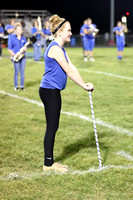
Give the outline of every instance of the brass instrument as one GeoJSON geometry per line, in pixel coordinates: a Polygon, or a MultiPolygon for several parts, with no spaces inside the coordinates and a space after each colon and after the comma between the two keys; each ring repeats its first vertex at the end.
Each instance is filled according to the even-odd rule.
{"type": "Polygon", "coordinates": [[[32,37],[28,39],[24,46],[20,49],[20,51],[15,54],[12,59],[14,62],[18,62],[20,60],[25,56],[24,52],[26,47],[31,43],[35,43],[37,41],[36,37],[32,36],[32,37]]]}
{"type": "Polygon", "coordinates": [[[39,33],[41,33],[42,29],[41,17],[39,16],[38,15],[37,21],[39,25],[38,30],[39,28],[39,33]]]}
{"type": "Polygon", "coordinates": [[[94,38],[98,33],[99,31],[99,29],[95,28],[92,23],[90,26],[90,30],[91,28],[92,30],[91,34],[93,35],[94,38]]]}
{"type": "Polygon", "coordinates": [[[123,26],[123,32],[127,33],[128,32],[127,23],[127,17],[126,16],[122,16],[121,19],[123,26]]]}

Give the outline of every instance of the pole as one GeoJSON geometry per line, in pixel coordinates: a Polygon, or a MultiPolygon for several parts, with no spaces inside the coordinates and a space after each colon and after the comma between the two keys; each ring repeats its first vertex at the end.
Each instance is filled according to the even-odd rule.
{"type": "Polygon", "coordinates": [[[114,25],[114,11],[115,7],[114,9],[115,0],[110,0],[110,39],[114,41],[114,35],[113,31],[114,25]]]}
{"type": "Polygon", "coordinates": [[[91,91],[89,91],[90,107],[91,105],[92,119],[94,128],[95,138],[97,150],[99,163],[100,170],[102,170],[102,164],[101,160],[100,149],[98,140],[98,136],[97,131],[95,119],[93,105],[91,91]]]}

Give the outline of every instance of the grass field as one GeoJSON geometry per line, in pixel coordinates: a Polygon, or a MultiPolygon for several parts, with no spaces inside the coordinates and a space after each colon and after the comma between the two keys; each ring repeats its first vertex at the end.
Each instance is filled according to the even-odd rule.
{"type": "MultiPolygon", "coordinates": [[[[69,171],[65,174],[50,172],[42,173],[43,159],[43,140],[45,129],[45,118],[43,110],[39,103],[41,103],[39,98],[38,91],[40,81],[44,72],[44,68],[43,59],[37,63],[32,59],[27,59],[25,74],[25,92],[21,91],[15,92],[13,82],[13,66],[8,57],[4,57],[0,62],[0,153],[0,199],[3,200],[95,200],[133,200],[133,48],[125,48],[123,60],[118,61],[116,55],[116,48],[95,48],[94,53],[96,62],[92,63],[83,61],[81,48],[66,48],[67,51],[72,61],[77,67],[86,82],[92,82],[96,88],[92,94],[100,146],[102,161],[104,167],[104,171],[99,171],[99,166],[95,141],[93,126],[91,119],[91,113],[88,93],[68,79],[67,88],[62,93],[62,111],[60,121],[60,126],[56,136],[55,148],[54,149],[55,160],[69,166],[69,171]]],[[[6,49],[3,49],[3,56],[8,54],[6,49]]],[[[28,51],[33,51],[29,48],[28,51]]]]}

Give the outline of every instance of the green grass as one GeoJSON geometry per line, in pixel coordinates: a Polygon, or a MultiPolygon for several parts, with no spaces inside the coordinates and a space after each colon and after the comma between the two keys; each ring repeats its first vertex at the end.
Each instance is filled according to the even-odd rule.
{"type": "MultiPolygon", "coordinates": [[[[55,146],[54,150],[55,160],[67,165],[71,168],[68,173],[64,174],[50,172],[46,173],[42,173],[43,159],[43,140],[46,124],[43,108],[25,101],[7,96],[0,93],[0,105],[1,109],[0,114],[0,170],[0,199],[3,200],[88,200],[133,200],[133,162],[115,153],[120,151],[124,151],[133,157],[133,137],[120,132],[120,131],[101,126],[97,124],[102,161],[104,166],[108,166],[112,165],[126,167],[124,168],[118,168],[118,167],[106,169],[101,172],[81,173],[91,168],[98,168],[98,160],[93,127],[93,123],[71,116],[61,114],[60,122],[60,126],[56,136],[55,146]],[[81,174],[71,174],[76,171],[80,171],[81,174]],[[126,168],[128,166],[132,166],[132,168],[126,168]],[[15,178],[15,173],[19,176],[15,178]]],[[[119,61],[117,60],[115,48],[95,48],[94,53],[96,61],[93,63],[83,61],[82,53],[82,49],[78,48],[67,48],[66,50],[72,61],[77,67],[86,82],[93,82],[95,89],[92,95],[94,105],[95,117],[109,124],[115,125],[128,130],[133,133],[133,80],[129,80],[95,73],[94,71],[100,71],[133,78],[133,70],[132,66],[133,60],[132,54],[133,48],[125,48],[123,60],[119,61]],[[92,72],[85,72],[84,69],[92,70],[92,72]]],[[[0,62],[0,89],[13,94],[35,100],[40,102],[38,91],[40,81],[44,72],[44,63],[31,62],[27,60],[25,74],[25,85],[26,91],[15,92],[13,84],[13,75],[14,71],[13,66],[8,57],[4,57],[0,62]]],[[[68,79],[67,88],[62,93],[62,110],[82,114],[91,118],[91,114],[88,93],[68,79]]],[[[3,56],[8,54],[6,49],[3,49],[3,56]]],[[[28,51],[32,51],[30,48],[28,51]]]]}

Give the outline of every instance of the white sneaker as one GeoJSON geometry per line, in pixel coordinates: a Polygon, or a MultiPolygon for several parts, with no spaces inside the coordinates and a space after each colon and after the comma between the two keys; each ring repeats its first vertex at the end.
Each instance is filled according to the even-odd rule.
{"type": "Polygon", "coordinates": [[[25,88],[23,87],[19,88],[23,91],[25,91],[25,88]]]}
{"type": "Polygon", "coordinates": [[[44,164],[43,169],[43,171],[48,171],[52,170],[62,172],[67,172],[68,170],[69,169],[65,167],[67,166],[62,165],[59,163],[55,163],[51,166],[45,166],[44,164]]]}
{"type": "Polygon", "coordinates": [[[84,57],[84,61],[87,62],[88,61],[87,57],[84,57]]]}
{"type": "Polygon", "coordinates": [[[90,58],[89,61],[94,62],[95,61],[94,58],[90,58]]]}
{"type": "Polygon", "coordinates": [[[15,91],[19,91],[19,88],[17,87],[14,88],[15,91]]]}

